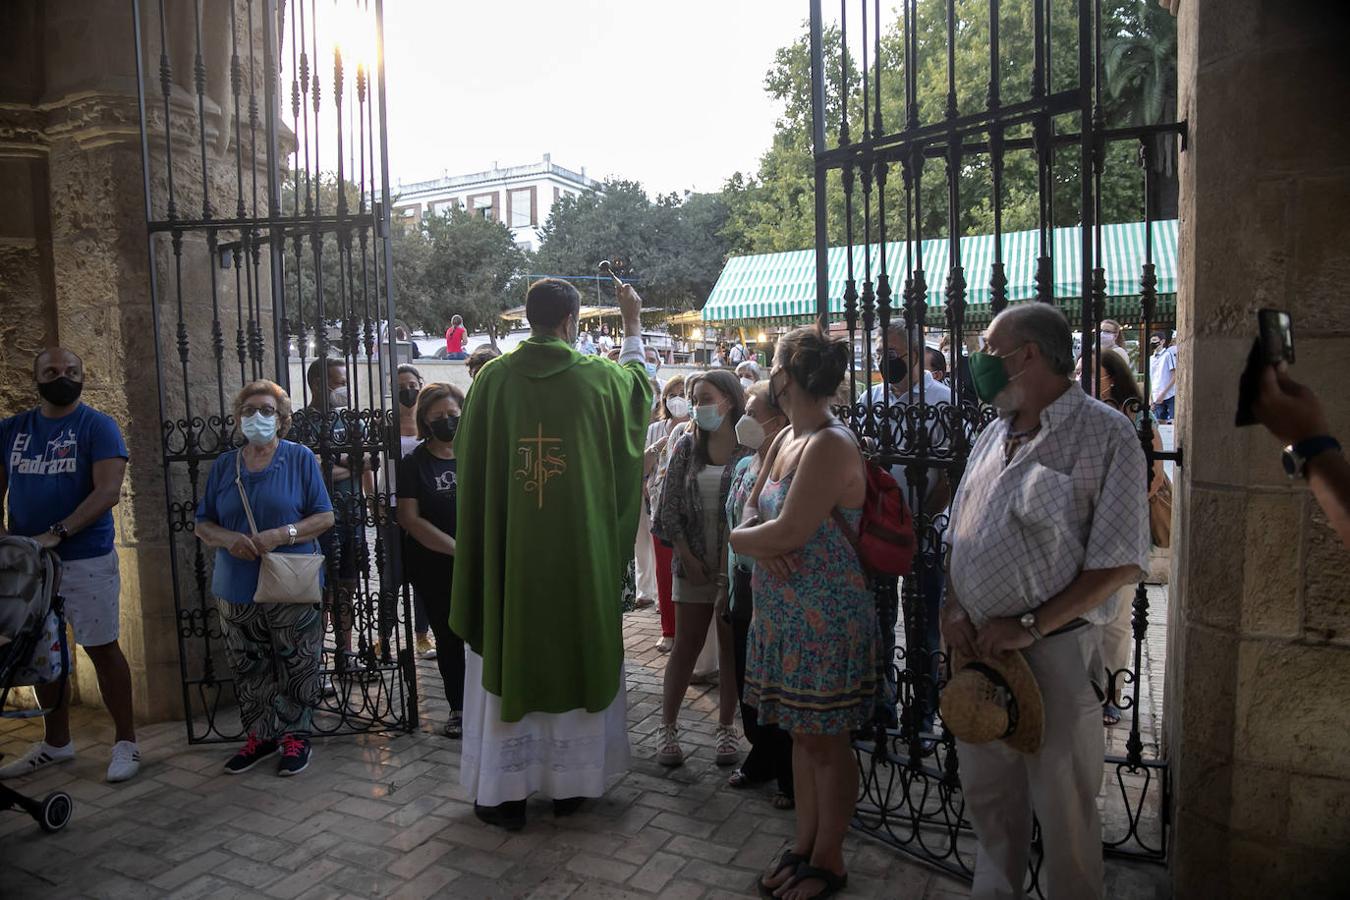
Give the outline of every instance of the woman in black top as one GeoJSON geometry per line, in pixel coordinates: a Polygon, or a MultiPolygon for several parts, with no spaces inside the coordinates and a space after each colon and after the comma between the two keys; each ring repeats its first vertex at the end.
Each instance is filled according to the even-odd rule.
{"type": "Polygon", "coordinates": [[[397,521],[408,535],[403,562],[406,577],[423,600],[438,649],[436,658],[451,711],[444,733],[451,738],[461,738],[464,683],[464,643],[450,629],[449,622],[457,507],[457,474],[453,442],[464,400],[462,390],[446,383],[431,383],[419,393],[416,409],[417,432],[422,441],[399,465],[397,481],[397,521]]]}

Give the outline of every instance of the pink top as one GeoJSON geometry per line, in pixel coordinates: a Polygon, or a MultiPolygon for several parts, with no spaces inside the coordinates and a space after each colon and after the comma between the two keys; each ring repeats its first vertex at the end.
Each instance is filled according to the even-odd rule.
{"type": "Polygon", "coordinates": [[[458,353],[463,352],[464,343],[467,335],[464,327],[460,326],[451,326],[447,331],[445,336],[447,353],[458,353]]]}

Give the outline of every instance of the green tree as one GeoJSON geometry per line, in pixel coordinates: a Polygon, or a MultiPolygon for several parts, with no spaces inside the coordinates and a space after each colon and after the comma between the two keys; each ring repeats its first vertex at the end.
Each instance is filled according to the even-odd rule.
{"type": "MultiPolygon", "coordinates": [[[[594,276],[600,259],[622,258],[628,262],[648,308],[691,309],[706,299],[723,266],[730,249],[722,235],[729,212],[722,195],[685,193],[659,196],[654,202],[637,182],[613,180],[606,183],[602,192],[589,192],[559,199],[541,232],[541,245],[533,263],[535,273],[565,276],[594,276]]],[[[596,292],[596,282],[579,278],[576,284],[586,298],[596,292]]]]}
{"type": "MultiPolygon", "coordinates": [[[[778,53],[765,81],[765,90],[785,107],[756,175],[734,174],[723,191],[730,211],[724,237],[737,252],[769,252],[810,247],[814,240],[814,196],[808,39],[806,34],[778,53]]],[[[948,80],[947,0],[919,0],[914,23],[916,96],[913,110],[906,107],[903,21],[898,20],[882,31],[881,129],[894,134],[910,124],[939,124],[951,112],[960,115],[984,109],[991,99],[989,4],[983,0],[955,0],[954,77],[948,80]]],[[[950,230],[948,177],[954,177],[959,196],[955,227],[960,234],[988,233],[994,226],[994,204],[990,155],[966,153],[951,171],[946,159],[927,159],[917,173],[920,189],[913,196],[923,237],[946,236],[950,230]]],[[[854,60],[840,56],[838,31],[826,31],[826,71],[827,145],[837,146],[846,75],[850,137],[856,140],[876,125],[875,64],[869,57],[868,103],[865,109],[862,79],[854,60]]],[[[1008,0],[999,7],[998,94],[1004,105],[1030,98],[1032,90],[1035,25],[1031,0],[1008,0]]],[[[1040,219],[1037,159],[1033,151],[1018,149],[1005,152],[1001,204],[1004,231],[1035,229],[1040,219]]],[[[1136,163],[1136,145],[1119,143],[1109,146],[1102,187],[1102,217],[1104,222],[1135,221],[1143,212],[1143,177],[1136,163]]],[[[1054,152],[1051,226],[1076,225],[1081,217],[1078,147],[1067,147],[1054,152]]],[[[1071,89],[1077,80],[1077,20],[1060,4],[1049,22],[1052,56],[1047,85],[1052,90],[1071,89]]],[[[1145,43],[1175,25],[1164,12],[1162,19],[1140,11],[1134,0],[1109,0],[1104,11],[1104,36],[1132,35],[1145,43]]],[[[1107,85],[1103,110],[1108,126],[1132,124],[1140,92],[1157,88],[1141,79],[1123,77],[1107,85]]],[[[888,238],[902,237],[907,209],[903,168],[895,162],[889,168],[885,199],[888,238]]],[[[847,224],[840,173],[832,172],[827,183],[827,229],[831,243],[843,243],[847,224]]],[[[852,222],[855,243],[863,239],[861,178],[855,184],[852,222]]],[[[1161,49],[1154,58],[1164,76],[1169,58],[1175,84],[1175,51],[1161,49]]],[[[1062,117],[1052,125],[1061,130],[1077,130],[1074,117],[1062,117]]],[[[1007,139],[1029,138],[1028,125],[1006,131],[1007,139]]],[[[877,192],[872,195],[873,229],[877,221],[877,192]]]]}
{"type": "MultiPolygon", "coordinates": [[[[429,332],[436,333],[445,328],[454,314],[462,315],[467,329],[486,333],[494,348],[505,331],[501,313],[516,304],[522,278],[527,270],[525,254],[516,246],[509,228],[466,209],[456,207],[424,219],[420,229],[426,242],[420,277],[415,279],[411,291],[416,300],[411,306],[399,303],[400,315],[429,332]]],[[[397,244],[394,249],[396,278],[412,276],[412,271],[399,276],[399,248],[397,244]]],[[[403,247],[417,248],[414,239],[404,238],[403,247]]],[[[407,259],[415,265],[417,251],[407,259]]]]}

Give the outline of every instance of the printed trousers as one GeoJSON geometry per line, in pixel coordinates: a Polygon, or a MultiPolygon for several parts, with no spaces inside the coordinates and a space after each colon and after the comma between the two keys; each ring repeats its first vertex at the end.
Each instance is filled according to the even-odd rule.
{"type": "Polygon", "coordinates": [[[218,608],[223,626],[227,658],[234,675],[235,689],[245,730],[264,740],[278,738],[285,734],[307,735],[311,732],[313,711],[320,698],[319,668],[323,629],[322,609],[316,604],[235,604],[218,599],[218,608]]]}

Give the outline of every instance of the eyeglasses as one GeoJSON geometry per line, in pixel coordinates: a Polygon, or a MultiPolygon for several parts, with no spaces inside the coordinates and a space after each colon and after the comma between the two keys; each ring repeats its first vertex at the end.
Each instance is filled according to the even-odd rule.
{"type": "Polygon", "coordinates": [[[261,415],[265,418],[271,418],[278,414],[275,406],[257,406],[245,405],[240,409],[241,417],[248,417],[256,414],[261,415]]]}

